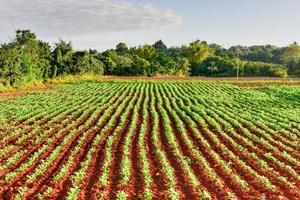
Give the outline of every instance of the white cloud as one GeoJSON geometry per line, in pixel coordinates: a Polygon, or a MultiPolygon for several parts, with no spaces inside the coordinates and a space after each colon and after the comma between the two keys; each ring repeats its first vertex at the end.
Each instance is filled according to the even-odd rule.
{"type": "Polygon", "coordinates": [[[78,35],[94,33],[103,33],[119,31],[128,31],[145,30],[158,29],[180,24],[182,20],[179,16],[175,15],[171,10],[159,11],[155,6],[151,5],[134,4],[123,1],[109,0],[22,0],[0,0],[0,31],[4,34],[17,28],[31,29],[45,35],[51,36],[78,35]]]}

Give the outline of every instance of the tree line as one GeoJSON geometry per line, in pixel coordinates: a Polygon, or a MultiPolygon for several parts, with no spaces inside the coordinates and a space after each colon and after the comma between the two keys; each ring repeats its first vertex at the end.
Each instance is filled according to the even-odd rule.
{"type": "Polygon", "coordinates": [[[162,75],[189,76],[231,77],[239,74],[239,76],[266,76],[275,77],[300,76],[300,47],[297,42],[285,47],[278,47],[271,45],[249,46],[233,46],[227,49],[217,44],[208,44],[207,42],[198,40],[186,45],[179,47],[168,47],[160,40],[152,44],[148,44],[130,48],[124,43],[119,43],[116,48],[100,52],[93,50],[76,51],[73,47],[71,43],[60,40],[52,46],[48,43],[37,38],[36,34],[28,30],[17,30],[15,38],[11,41],[6,43],[2,43],[0,47],[0,83],[6,85],[17,86],[24,83],[36,80],[46,80],[70,74],[73,75],[91,73],[98,75],[116,75],[120,76],[125,75],[152,76],[162,75]]]}

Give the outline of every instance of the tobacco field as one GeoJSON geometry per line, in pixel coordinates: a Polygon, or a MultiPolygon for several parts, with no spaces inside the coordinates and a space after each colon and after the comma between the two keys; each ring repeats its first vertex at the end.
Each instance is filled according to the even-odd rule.
{"type": "Polygon", "coordinates": [[[62,85],[50,90],[40,91],[33,91],[25,95],[10,97],[0,97],[0,199],[142,199],[300,199],[300,86],[272,86],[256,88],[244,88],[229,84],[197,81],[184,82],[164,81],[105,81],[62,85]]]}

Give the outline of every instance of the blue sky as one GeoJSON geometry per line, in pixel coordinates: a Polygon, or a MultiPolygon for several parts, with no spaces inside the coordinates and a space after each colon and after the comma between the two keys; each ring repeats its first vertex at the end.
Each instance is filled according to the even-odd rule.
{"type": "Polygon", "coordinates": [[[162,38],[168,46],[175,46],[185,44],[197,39],[205,40],[211,43],[218,43],[226,47],[238,44],[244,45],[265,44],[269,43],[280,46],[284,46],[295,41],[300,42],[300,0],[294,0],[180,0],[98,0],[27,0],[25,5],[23,0],[0,0],[0,41],[8,41],[16,28],[29,28],[36,32],[39,38],[52,42],[58,41],[59,36],[63,39],[72,41],[76,49],[92,48],[102,50],[113,47],[119,42],[125,42],[130,46],[154,42],[162,38]]]}

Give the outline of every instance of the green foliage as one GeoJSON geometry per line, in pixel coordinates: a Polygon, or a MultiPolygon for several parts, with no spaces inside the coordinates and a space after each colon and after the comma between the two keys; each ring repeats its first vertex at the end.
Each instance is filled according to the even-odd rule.
{"type": "Polygon", "coordinates": [[[73,64],[72,61],[72,59],[74,52],[71,42],[67,43],[65,41],[61,40],[59,42],[54,44],[54,49],[52,53],[51,54],[51,65],[52,69],[51,70],[51,78],[59,76],[70,73],[71,69],[70,69],[73,64]]]}
{"type": "Polygon", "coordinates": [[[237,68],[239,67],[240,76],[256,76],[277,77],[285,78],[288,76],[287,71],[283,65],[259,62],[247,61],[242,61],[236,58],[223,57],[215,56],[211,56],[206,59],[200,64],[194,68],[193,75],[210,76],[227,77],[231,77],[236,75],[237,68]]]}
{"type": "Polygon", "coordinates": [[[99,75],[103,75],[104,73],[104,66],[102,62],[97,58],[97,52],[94,52],[90,50],[91,51],[88,51],[76,52],[73,57],[73,63],[74,63],[71,73],[74,74],[80,74],[93,73],[99,75]]]}
{"type": "MultiPolygon", "coordinates": [[[[3,144],[9,143],[14,140],[13,145],[3,145],[0,151],[0,157],[5,159],[0,165],[3,182],[12,185],[22,177],[22,181],[17,188],[9,193],[16,199],[26,199],[34,188],[28,186],[46,180],[50,183],[38,191],[35,197],[41,199],[58,198],[62,192],[65,199],[80,199],[92,192],[95,199],[109,199],[113,195],[114,199],[147,199],[158,198],[179,199],[185,195],[188,199],[190,193],[193,199],[213,199],[219,193],[202,186],[202,182],[208,182],[220,192],[225,187],[224,194],[233,200],[239,196],[226,188],[225,179],[235,180],[234,187],[248,195],[253,186],[251,180],[245,179],[239,171],[250,174],[265,191],[266,195],[284,191],[297,191],[296,181],[300,178],[296,168],[299,162],[297,151],[300,126],[299,106],[300,88],[284,86],[278,87],[242,88],[226,83],[197,82],[151,81],[101,81],[62,85],[50,91],[35,92],[25,96],[0,100],[0,135],[3,144]],[[127,189],[139,183],[139,193],[134,193],[127,189]],[[90,188],[87,184],[96,173],[97,178],[90,188]],[[164,187],[153,189],[153,184],[162,183],[164,187]],[[227,176],[219,176],[218,168],[227,176]],[[68,182],[68,188],[60,187],[68,182]],[[96,187],[102,190],[92,190],[96,187]],[[27,147],[20,148],[23,144],[27,147]],[[286,186],[282,188],[277,185],[286,186]]],[[[251,194],[246,197],[252,198],[251,194]]]]}
{"type": "Polygon", "coordinates": [[[119,54],[123,55],[127,53],[128,53],[129,50],[126,44],[124,43],[119,43],[116,47],[116,52],[119,54]]]}
{"type": "Polygon", "coordinates": [[[15,38],[10,42],[1,44],[0,49],[0,83],[5,87],[19,87],[28,83],[37,82],[64,77],[68,75],[77,75],[90,74],[101,75],[154,76],[159,75],[186,76],[190,75],[203,76],[236,76],[238,69],[240,76],[259,76],[286,77],[289,75],[300,75],[300,47],[297,43],[281,48],[270,45],[252,46],[248,47],[244,46],[234,46],[226,49],[217,44],[209,44],[204,41],[197,40],[185,46],[168,48],[161,39],[152,45],[147,44],[140,46],[130,48],[124,43],[119,43],[115,49],[108,50],[101,53],[94,50],[75,51],[71,42],[67,42],[60,40],[54,45],[52,50],[48,43],[38,40],[35,34],[29,30],[17,30],[15,38]]]}
{"type": "Polygon", "coordinates": [[[267,62],[271,63],[276,61],[275,60],[277,53],[276,51],[277,49],[278,48],[272,45],[250,46],[250,47],[243,46],[237,45],[239,46],[234,46],[229,48],[226,53],[229,56],[233,58],[241,58],[242,60],[257,61],[263,62],[267,62]]]}
{"type": "Polygon", "coordinates": [[[282,49],[282,53],[280,56],[280,61],[284,64],[288,66],[288,69],[291,74],[296,74],[300,75],[300,46],[296,43],[295,43],[291,45],[282,49]]]}
{"type": "Polygon", "coordinates": [[[160,40],[156,42],[153,44],[153,47],[158,51],[162,53],[163,53],[167,52],[168,48],[167,47],[163,42],[164,41],[160,40]]]}
{"type": "Polygon", "coordinates": [[[236,62],[234,62],[234,59],[220,57],[218,56],[211,56],[206,59],[200,64],[196,65],[193,69],[192,73],[193,75],[212,76],[234,76],[235,74],[235,70],[234,70],[237,66],[236,62]]]}
{"type": "Polygon", "coordinates": [[[183,49],[183,54],[191,64],[191,73],[192,75],[196,75],[197,74],[196,72],[199,65],[208,57],[212,55],[213,55],[213,49],[211,49],[207,43],[208,42],[198,40],[196,41],[189,44],[191,45],[187,46],[184,46],[183,49]]]}
{"type": "Polygon", "coordinates": [[[190,43],[190,45],[186,47],[184,47],[184,53],[187,59],[188,59],[192,66],[195,66],[199,64],[209,56],[213,54],[213,50],[211,49],[207,43],[208,42],[198,40],[197,41],[190,43]]]}
{"type": "Polygon", "coordinates": [[[1,45],[0,52],[0,80],[2,84],[7,85],[17,86],[23,83],[35,80],[43,79],[48,75],[50,67],[50,61],[49,61],[51,50],[50,52],[50,47],[47,43],[37,40],[36,35],[28,30],[16,30],[16,38],[12,42],[1,45]]]}
{"type": "Polygon", "coordinates": [[[287,71],[284,67],[285,66],[280,65],[258,62],[247,62],[244,64],[243,71],[243,75],[246,76],[263,76],[278,77],[285,78],[288,76],[287,71]]]}

